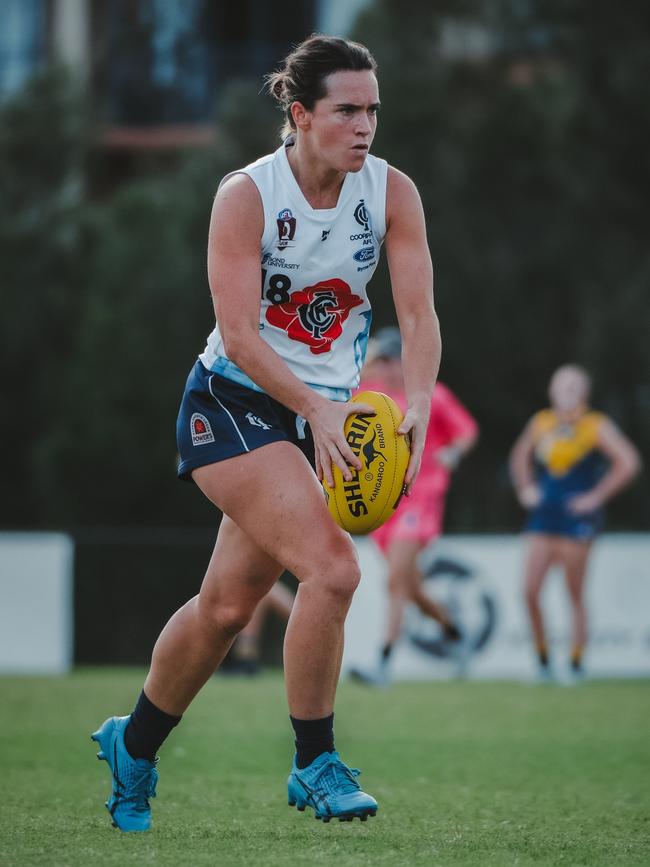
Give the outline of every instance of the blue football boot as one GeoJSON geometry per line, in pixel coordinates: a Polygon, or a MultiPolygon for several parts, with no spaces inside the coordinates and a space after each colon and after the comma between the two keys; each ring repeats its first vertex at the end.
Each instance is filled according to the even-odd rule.
{"type": "Polygon", "coordinates": [[[112,818],[114,826],[125,832],[149,830],[151,823],[151,810],[148,798],[154,797],[158,775],[155,767],[155,763],[143,758],[134,759],[129,755],[124,742],[124,733],[130,717],[109,717],[99,729],[91,735],[91,739],[99,744],[98,759],[106,761],[111,769],[113,780],[112,795],[105,804],[112,818]]]}
{"type": "Polygon", "coordinates": [[[299,811],[304,811],[306,806],[313,807],[316,818],[328,822],[333,818],[337,818],[341,821],[351,821],[356,817],[363,821],[377,813],[378,805],[374,798],[362,791],[357,779],[361,771],[346,766],[341,760],[338,753],[323,752],[310,765],[303,769],[298,769],[294,758],[293,767],[288,779],[288,806],[296,806],[299,811]]]}

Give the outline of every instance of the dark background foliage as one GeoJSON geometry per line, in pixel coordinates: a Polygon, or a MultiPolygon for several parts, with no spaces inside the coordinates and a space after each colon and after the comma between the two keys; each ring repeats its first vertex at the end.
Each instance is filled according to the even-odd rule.
{"type": "MultiPolygon", "coordinates": [[[[650,436],[650,267],[646,213],[650,190],[647,144],[650,132],[648,7],[631,3],[616,17],[603,2],[534,0],[526,3],[439,2],[380,0],[358,22],[356,36],[370,46],[379,61],[382,110],[374,151],[414,178],[423,197],[436,276],[436,299],[443,327],[444,357],[441,378],[459,394],[481,423],[481,444],[461,469],[450,497],[449,531],[517,529],[521,519],[510,490],[505,463],[511,443],[529,416],[544,403],[546,383],[554,367],[569,360],[584,363],[595,376],[594,404],[610,414],[646,452],[650,436]],[[451,59],[440,51],[441,31],[452,12],[456,19],[480,23],[492,37],[491,51],[473,61],[451,59]]],[[[4,406],[0,418],[7,495],[0,500],[0,520],[5,527],[81,527],[91,525],[192,525],[213,522],[212,510],[194,490],[175,481],[175,416],[185,378],[210,329],[213,316],[205,270],[206,235],[212,199],[220,177],[275,147],[281,119],[255,81],[237,81],[221,96],[216,144],[169,159],[145,157],[131,180],[107,186],[90,108],[62,73],[51,72],[33,82],[0,110],[0,281],[3,313],[0,323],[4,406]]],[[[642,480],[611,506],[610,528],[645,529],[650,522],[650,503],[642,480]]],[[[393,321],[388,274],[383,267],[372,281],[376,326],[393,321]]]]}

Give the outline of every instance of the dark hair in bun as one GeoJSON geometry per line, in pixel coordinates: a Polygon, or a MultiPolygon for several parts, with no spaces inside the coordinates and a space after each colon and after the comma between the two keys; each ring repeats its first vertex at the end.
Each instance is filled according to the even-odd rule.
{"type": "Polygon", "coordinates": [[[376,72],[377,64],[369,50],[363,45],[341,37],[333,37],[314,34],[297,46],[285,59],[280,69],[268,75],[266,79],[267,88],[285,114],[285,122],[282,131],[282,138],[286,138],[296,128],[290,111],[291,104],[296,101],[302,103],[310,111],[316,102],[327,94],[325,78],[334,72],[370,70],[376,72]]]}

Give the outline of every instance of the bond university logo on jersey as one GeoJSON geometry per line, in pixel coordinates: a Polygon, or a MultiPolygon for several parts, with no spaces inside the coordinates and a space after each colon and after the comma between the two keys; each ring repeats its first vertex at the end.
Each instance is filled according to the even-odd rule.
{"type": "Polygon", "coordinates": [[[331,278],[291,293],[287,298],[279,303],[274,303],[266,309],[266,319],[272,325],[285,331],[290,338],[308,345],[312,354],[322,354],[330,351],[334,342],[342,333],[344,324],[352,308],[364,303],[360,297],[352,293],[350,286],[344,281],[338,278],[331,278]]]}
{"type": "Polygon", "coordinates": [[[199,413],[194,413],[191,417],[190,424],[192,443],[195,446],[215,442],[215,438],[209,421],[205,416],[199,413]]]}
{"type": "Polygon", "coordinates": [[[292,214],[291,209],[285,208],[279,212],[277,219],[278,238],[278,242],[277,246],[280,251],[290,246],[295,246],[293,242],[296,230],[296,219],[292,214]]]}
{"type": "Polygon", "coordinates": [[[285,270],[299,270],[300,264],[287,262],[286,258],[279,256],[274,256],[269,252],[265,252],[262,258],[262,267],[268,267],[279,268],[285,270]]]}

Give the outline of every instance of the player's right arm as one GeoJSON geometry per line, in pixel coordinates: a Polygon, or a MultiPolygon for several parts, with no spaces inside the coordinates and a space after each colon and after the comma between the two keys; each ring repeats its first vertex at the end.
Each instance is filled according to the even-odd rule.
{"type": "Polygon", "coordinates": [[[539,503],[541,496],[539,488],[535,480],[533,466],[533,458],[535,446],[534,430],[535,426],[535,416],[528,423],[517,439],[510,453],[509,465],[511,476],[517,497],[522,507],[528,509],[533,508],[539,503]]]}
{"type": "Polygon", "coordinates": [[[295,376],[284,361],[259,335],[261,267],[261,241],[264,225],[263,207],[258,188],[246,174],[234,174],[221,185],[215,198],[211,217],[208,246],[208,276],[216,316],[227,357],[250,377],[264,391],[308,421],[314,437],[317,475],[333,486],[332,462],[338,465],[347,481],[351,476],[347,463],[360,470],[361,464],[350,448],[343,435],[343,427],[346,417],[354,412],[365,411],[375,414],[373,408],[365,405],[333,402],[321,396],[295,376]]]}
{"type": "Polygon", "coordinates": [[[431,400],[440,362],[441,350],[441,335],[433,298],[433,269],[427,241],[424,211],[419,194],[412,180],[394,168],[388,167],[386,206],[387,226],[385,244],[393,297],[402,340],[402,363],[407,405],[406,413],[398,432],[410,436],[411,455],[405,478],[408,495],[418,475],[430,416],[431,400]]]}

